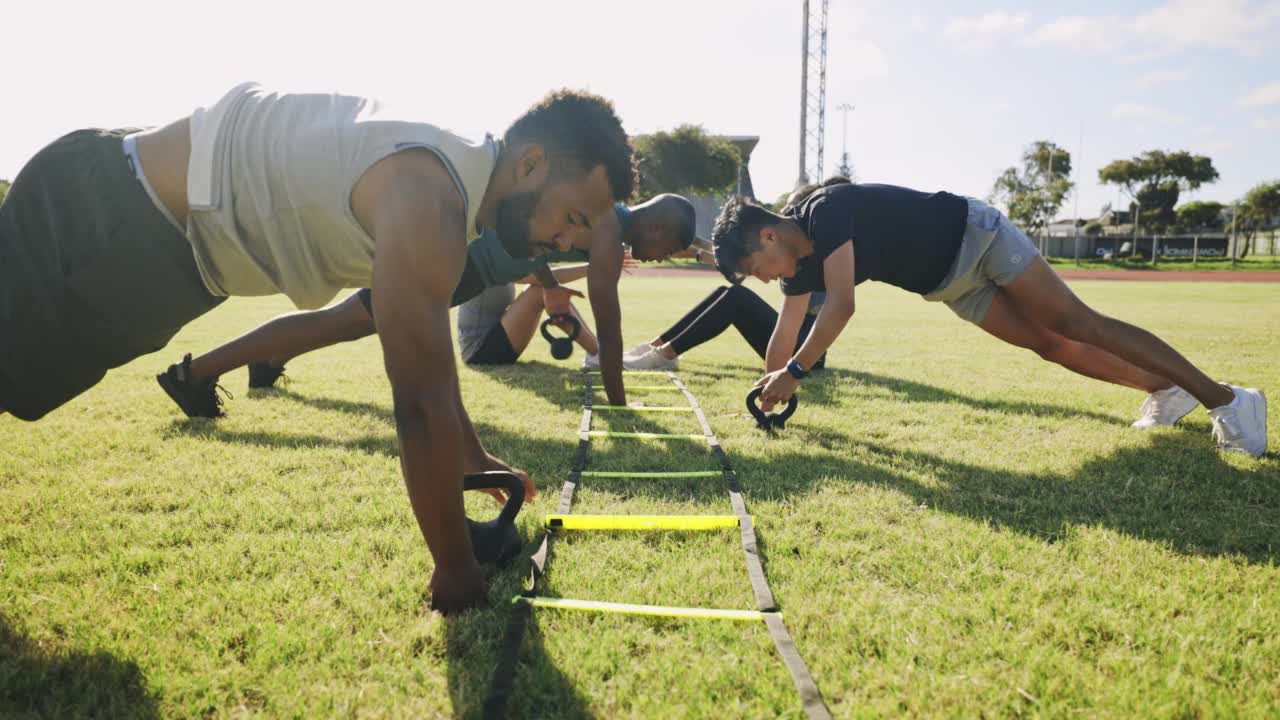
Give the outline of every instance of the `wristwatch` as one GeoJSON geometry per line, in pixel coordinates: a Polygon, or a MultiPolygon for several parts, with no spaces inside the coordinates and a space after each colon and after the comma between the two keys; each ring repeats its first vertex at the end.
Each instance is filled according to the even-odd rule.
{"type": "Polygon", "coordinates": [[[786,368],[787,372],[793,377],[797,379],[804,379],[810,372],[806,370],[793,358],[787,363],[786,368]]]}

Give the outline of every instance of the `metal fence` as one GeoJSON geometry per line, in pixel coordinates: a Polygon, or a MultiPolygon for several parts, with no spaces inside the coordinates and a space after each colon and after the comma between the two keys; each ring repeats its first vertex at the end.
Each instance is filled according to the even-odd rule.
{"type": "MultiPolygon", "coordinates": [[[[1047,257],[1058,259],[1105,260],[1119,260],[1131,258],[1141,258],[1157,263],[1163,260],[1190,261],[1194,264],[1201,260],[1220,260],[1239,257],[1245,249],[1244,236],[1235,237],[1216,233],[1209,234],[1133,236],[1051,236],[1042,237],[1039,242],[1041,253],[1047,257]]],[[[1255,234],[1248,247],[1248,257],[1275,258],[1280,250],[1280,231],[1273,230],[1268,232],[1255,234]]]]}

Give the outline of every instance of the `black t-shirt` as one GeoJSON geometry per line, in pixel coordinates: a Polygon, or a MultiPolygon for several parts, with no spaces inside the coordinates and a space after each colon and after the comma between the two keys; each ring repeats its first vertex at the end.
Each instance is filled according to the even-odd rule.
{"type": "Polygon", "coordinates": [[[963,240],[969,205],[965,198],[945,192],[929,194],[897,186],[872,184],[839,184],[817,189],[792,211],[791,215],[815,245],[815,252],[801,261],[793,278],[780,280],[785,295],[799,295],[825,289],[823,264],[827,257],[852,239],[854,245],[856,285],[867,280],[877,280],[920,294],[926,294],[938,288],[954,261],[963,240]]]}

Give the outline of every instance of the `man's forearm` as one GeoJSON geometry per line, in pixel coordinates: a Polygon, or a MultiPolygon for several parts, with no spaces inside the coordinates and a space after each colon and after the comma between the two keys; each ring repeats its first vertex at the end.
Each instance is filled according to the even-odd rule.
{"type": "Polygon", "coordinates": [[[626,405],[626,398],[623,380],[622,343],[620,328],[615,327],[611,328],[597,327],[599,350],[599,356],[602,378],[608,400],[611,405],[626,405]]]}
{"type": "Polygon", "coordinates": [[[483,472],[487,466],[487,453],[474,427],[471,422],[460,394],[460,388],[455,387],[454,399],[456,411],[458,415],[464,456],[464,472],[483,472]]]}
{"type": "Polygon", "coordinates": [[[771,334],[766,353],[766,373],[775,371],[784,368],[791,356],[790,352],[794,347],[794,339],[788,344],[782,337],[782,327],[780,322],[771,334]]]}
{"type": "Polygon", "coordinates": [[[560,283],[551,268],[544,263],[539,269],[534,272],[534,276],[540,285],[544,288],[549,288],[558,287],[560,283]]]}
{"type": "Polygon", "coordinates": [[[412,508],[419,527],[437,566],[452,570],[452,566],[474,562],[465,516],[462,485],[463,463],[458,448],[463,441],[459,418],[451,403],[435,403],[415,399],[396,403],[395,416],[400,447],[401,463],[412,508]]]}
{"type": "Polygon", "coordinates": [[[795,355],[795,359],[804,369],[809,370],[837,339],[853,315],[853,308],[843,308],[837,305],[828,304],[823,306],[810,332],[800,349],[795,355]]]}
{"type": "Polygon", "coordinates": [[[562,285],[579,280],[587,276],[590,267],[588,263],[579,264],[557,267],[551,270],[558,283],[562,285]]]}

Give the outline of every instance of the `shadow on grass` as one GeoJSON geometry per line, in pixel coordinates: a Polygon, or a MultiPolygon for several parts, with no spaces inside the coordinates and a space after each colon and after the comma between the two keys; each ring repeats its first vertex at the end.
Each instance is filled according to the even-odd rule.
{"type": "Polygon", "coordinates": [[[491,717],[570,718],[587,718],[592,716],[584,699],[546,654],[535,613],[530,617],[524,633],[514,678],[509,678],[511,692],[508,703],[500,714],[485,706],[499,662],[508,625],[517,608],[510,600],[520,592],[527,561],[521,558],[490,580],[490,606],[446,619],[447,662],[448,683],[455,717],[468,718],[491,717]]]}
{"type": "Polygon", "coordinates": [[[1130,418],[1087,410],[1079,407],[1056,405],[1017,399],[1000,400],[971,397],[943,388],[909,380],[828,366],[828,368],[815,374],[812,380],[804,383],[801,392],[802,402],[823,405],[837,404],[849,396],[853,387],[862,386],[883,390],[904,402],[929,403],[954,403],[989,412],[1059,418],[1085,418],[1107,424],[1122,424],[1126,426],[1131,422],[1130,418]]]}
{"type": "Polygon", "coordinates": [[[1243,471],[1227,463],[1208,442],[1190,442],[1173,434],[1155,434],[1147,447],[1122,449],[1110,455],[1088,459],[1072,474],[1015,472],[958,462],[930,453],[898,449],[857,439],[829,428],[795,427],[787,432],[798,433],[806,447],[836,449],[842,452],[786,453],[763,460],[739,457],[736,466],[749,498],[780,499],[810,493],[818,480],[833,478],[896,490],[933,510],[982,521],[1052,543],[1070,535],[1076,526],[1104,527],[1141,540],[1164,544],[1175,551],[1190,556],[1238,555],[1254,563],[1270,564],[1280,559],[1280,472],[1274,455],[1265,459],[1263,471],[1243,471]]]}
{"type": "Polygon", "coordinates": [[[121,659],[109,653],[42,648],[19,632],[8,619],[0,614],[0,718],[159,718],[158,701],[148,690],[145,676],[135,662],[121,659]]]}

